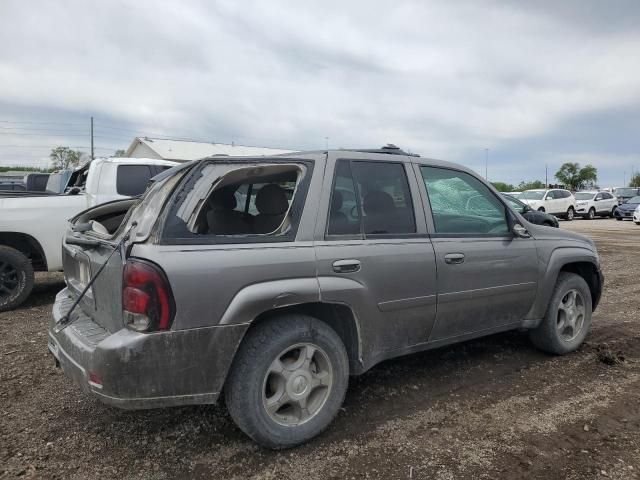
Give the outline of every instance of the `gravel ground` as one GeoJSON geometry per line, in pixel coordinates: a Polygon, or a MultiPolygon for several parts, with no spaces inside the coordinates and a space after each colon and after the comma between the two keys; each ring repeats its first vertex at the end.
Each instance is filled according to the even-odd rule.
{"type": "Polygon", "coordinates": [[[46,326],[54,295],[63,285],[60,274],[40,275],[36,292],[22,309],[0,314],[0,477],[85,479],[90,478],[216,478],[305,479],[344,478],[489,478],[542,478],[547,479],[640,478],[640,228],[629,222],[579,220],[560,223],[562,227],[593,236],[599,247],[607,285],[585,345],[578,352],[562,358],[546,356],[531,347],[524,333],[508,333],[385,362],[362,376],[352,379],[343,411],[325,434],[305,446],[282,452],[267,451],[254,445],[234,426],[221,405],[132,412],[115,410],[80,392],[54,365],[46,346],[46,326]]]}

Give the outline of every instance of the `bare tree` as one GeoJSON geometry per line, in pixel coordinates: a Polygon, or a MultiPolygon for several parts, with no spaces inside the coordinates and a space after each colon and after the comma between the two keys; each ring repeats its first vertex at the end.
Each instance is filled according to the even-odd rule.
{"type": "Polygon", "coordinates": [[[66,147],[59,146],[53,149],[50,154],[50,159],[51,159],[53,168],[58,169],[66,169],[73,168],[79,165],[84,155],[82,152],[66,147]]]}

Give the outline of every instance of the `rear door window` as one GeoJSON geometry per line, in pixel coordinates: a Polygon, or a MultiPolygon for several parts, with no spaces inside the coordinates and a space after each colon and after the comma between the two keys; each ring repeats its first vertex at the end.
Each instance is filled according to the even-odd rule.
{"type": "Polygon", "coordinates": [[[155,172],[149,165],[118,165],[117,171],[116,188],[118,194],[126,196],[136,196],[142,194],[146,190],[149,180],[154,176],[155,172]]]}
{"type": "Polygon", "coordinates": [[[405,168],[402,163],[392,162],[338,160],[336,164],[327,231],[327,235],[363,235],[368,237],[411,234],[416,232],[415,215],[405,168]]]}

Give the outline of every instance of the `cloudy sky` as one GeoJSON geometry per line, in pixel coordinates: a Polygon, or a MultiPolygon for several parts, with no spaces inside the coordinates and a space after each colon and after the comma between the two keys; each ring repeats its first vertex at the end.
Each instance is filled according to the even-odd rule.
{"type": "Polygon", "coordinates": [[[640,3],[636,1],[567,0],[562,2],[338,1],[307,2],[281,1],[90,1],[0,0],[0,164],[46,164],[49,150],[59,144],[89,151],[88,117],[95,116],[97,154],[108,155],[118,148],[126,148],[135,135],[163,136],[296,149],[322,149],[327,139],[331,147],[375,147],[391,142],[420,155],[457,161],[484,173],[485,149],[489,152],[489,179],[513,183],[544,178],[545,163],[552,175],[565,160],[596,165],[602,186],[620,185],[633,169],[640,170],[640,3]]]}

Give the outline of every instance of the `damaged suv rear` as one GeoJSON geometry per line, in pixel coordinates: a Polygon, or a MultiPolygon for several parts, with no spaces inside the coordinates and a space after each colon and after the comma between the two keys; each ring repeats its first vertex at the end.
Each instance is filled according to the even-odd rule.
{"type": "Polygon", "coordinates": [[[271,448],[289,447],[308,440],[328,426],[342,404],[350,375],[362,373],[384,359],[502,331],[526,327],[537,347],[559,355],[575,350],[586,336],[603,284],[594,243],[576,234],[532,225],[509,207],[494,189],[471,171],[453,164],[411,156],[394,147],[377,150],[313,152],[271,157],[205,159],[168,170],[155,179],[143,198],[112,202],[84,212],[72,220],[62,244],[67,287],[57,295],[49,331],[49,348],[61,366],[83,389],[111,405],[132,409],[216,402],[222,391],[232,419],[253,439],[271,448]]]}

